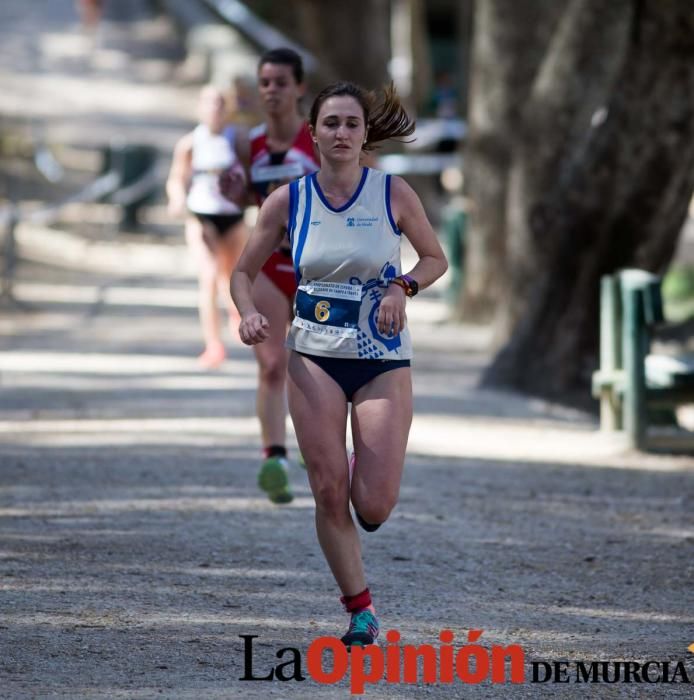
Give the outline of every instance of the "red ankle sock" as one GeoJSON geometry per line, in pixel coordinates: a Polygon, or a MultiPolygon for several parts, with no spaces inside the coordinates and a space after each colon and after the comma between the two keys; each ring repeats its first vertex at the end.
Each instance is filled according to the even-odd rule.
{"type": "Polygon", "coordinates": [[[352,596],[343,596],[339,599],[348,613],[357,612],[364,609],[373,607],[369,589],[367,586],[364,590],[357,594],[352,596]]]}

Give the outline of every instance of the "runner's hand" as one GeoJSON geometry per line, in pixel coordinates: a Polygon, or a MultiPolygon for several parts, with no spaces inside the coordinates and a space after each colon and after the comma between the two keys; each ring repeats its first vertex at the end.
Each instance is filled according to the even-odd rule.
{"type": "Polygon", "coordinates": [[[239,327],[239,334],[243,343],[249,345],[254,345],[265,341],[269,335],[269,322],[262,314],[255,312],[242,317],[239,327]]]}
{"type": "Polygon", "coordinates": [[[380,334],[385,337],[394,337],[404,329],[406,324],[406,315],[405,311],[406,301],[406,297],[404,289],[400,286],[396,284],[390,284],[380,304],[377,321],[377,327],[380,334]]]}
{"type": "Polygon", "coordinates": [[[240,164],[225,171],[219,177],[218,183],[221,194],[228,200],[241,207],[244,205],[247,186],[245,176],[240,164]]]}

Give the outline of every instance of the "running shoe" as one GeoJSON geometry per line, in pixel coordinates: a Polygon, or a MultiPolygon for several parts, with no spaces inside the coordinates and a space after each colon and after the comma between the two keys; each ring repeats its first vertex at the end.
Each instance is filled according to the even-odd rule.
{"type": "Polygon", "coordinates": [[[372,611],[368,608],[352,614],[348,632],[340,639],[347,648],[353,646],[366,646],[376,643],[376,639],[379,633],[379,624],[378,620],[372,611]]]}
{"type": "Polygon", "coordinates": [[[358,512],[354,509],[355,516],[360,526],[367,532],[374,532],[379,529],[382,523],[373,524],[366,522],[358,512]]]}
{"type": "Polygon", "coordinates": [[[258,477],[258,484],[261,489],[266,492],[269,498],[273,503],[280,504],[285,504],[290,503],[293,499],[293,495],[289,487],[288,470],[288,464],[285,458],[273,456],[266,459],[262,465],[258,477]]]}

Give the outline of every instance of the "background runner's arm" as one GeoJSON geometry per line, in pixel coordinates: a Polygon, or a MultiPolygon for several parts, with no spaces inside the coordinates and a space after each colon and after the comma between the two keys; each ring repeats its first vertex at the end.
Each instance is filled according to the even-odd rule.
{"type": "Polygon", "coordinates": [[[234,124],[234,132],[233,149],[242,167],[245,179],[243,189],[236,198],[233,199],[242,209],[255,203],[252,195],[250,179],[250,149],[249,128],[244,125],[234,124]]]}
{"type": "Polygon", "coordinates": [[[234,149],[240,161],[246,170],[247,172],[250,168],[250,140],[249,129],[242,125],[240,126],[235,126],[234,145],[234,149]]]}
{"type": "Polygon", "coordinates": [[[252,300],[251,288],[254,280],[263,265],[284,238],[288,222],[289,192],[289,187],[285,185],[274,191],[262,205],[255,228],[242,254],[231,279],[231,294],[241,316],[257,313],[252,300]]]}
{"type": "Polygon", "coordinates": [[[185,212],[187,192],[192,174],[192,149],[193,143],[192,134],[188,134],[177,142],[175,147],[170,170],[166,184],[166,192],[168,199],[168,209],[171,216],[180,216],[185,212]]]}

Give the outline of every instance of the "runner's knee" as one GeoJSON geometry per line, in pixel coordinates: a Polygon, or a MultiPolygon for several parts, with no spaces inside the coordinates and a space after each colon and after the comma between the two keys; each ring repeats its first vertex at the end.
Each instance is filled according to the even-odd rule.
{"type": "Polygon", "coordinates": [[[259,362],[259,369],[260,379],[265,385],[277,387],[283,386],[286,378],[286,359],[283,353],[281,356],[263,357],[259,362]]]}
{"type": "Polygon", "coordinates": [[[340,521],[344,520],[349,516],[348,503],[345,491],[339,484],[327,481],[323,484],[313,487],[313,493],[317,508],[324,517],[332,521],[340,521]]]}
{"type": "Polygon", "coordinates": [[[397,498],[387,498],[382,497],[376,498],[353,499],[353,505],[365,522],[372,524],[377,525],[384,523],[389,517],[397,502],[397,498]]]}

